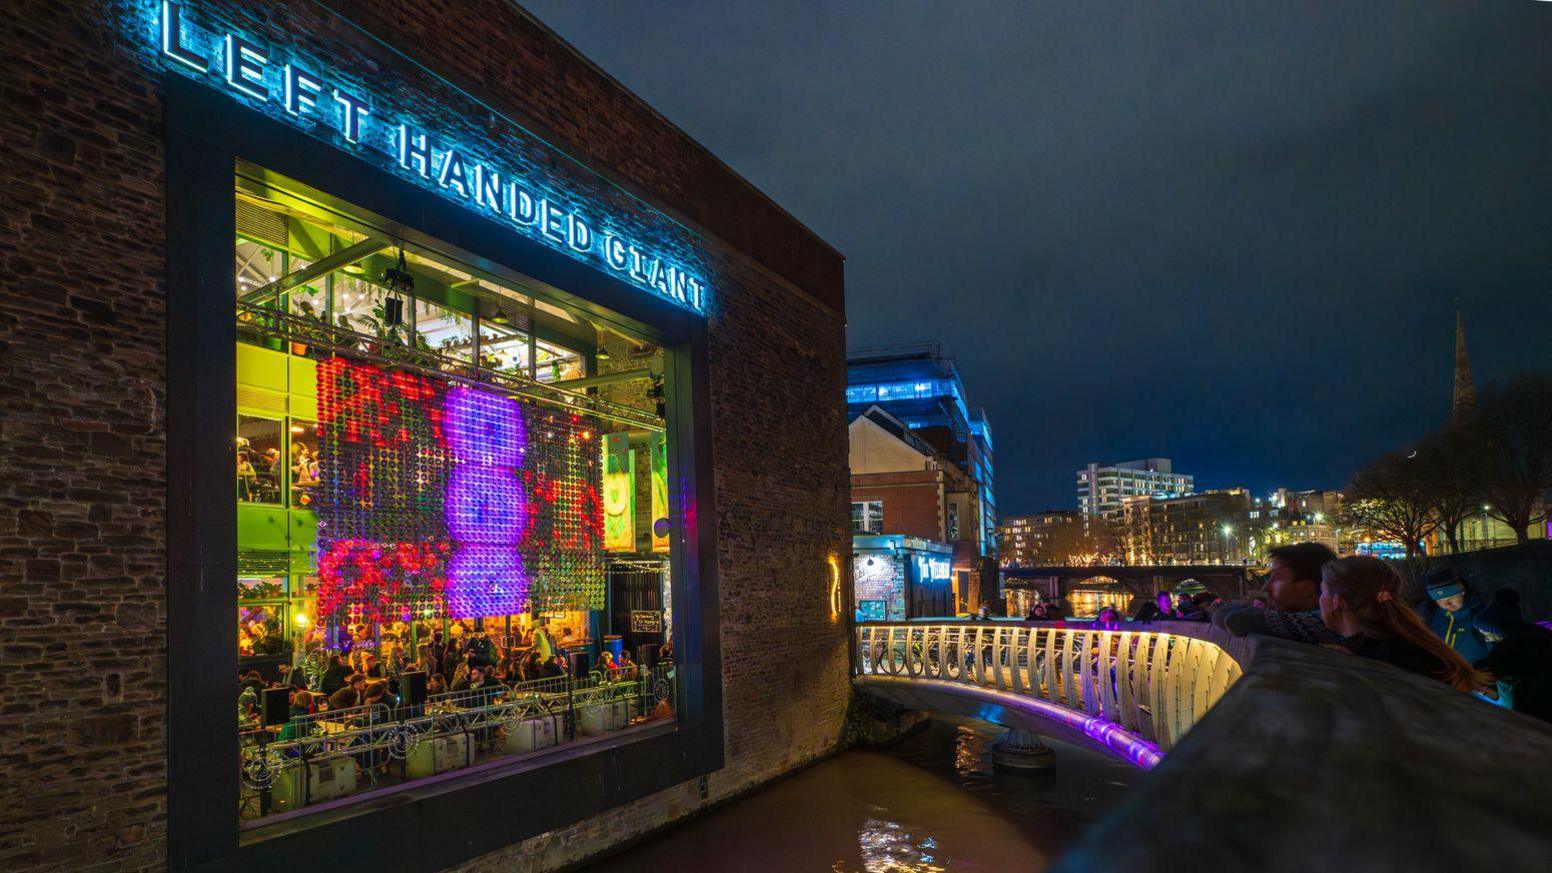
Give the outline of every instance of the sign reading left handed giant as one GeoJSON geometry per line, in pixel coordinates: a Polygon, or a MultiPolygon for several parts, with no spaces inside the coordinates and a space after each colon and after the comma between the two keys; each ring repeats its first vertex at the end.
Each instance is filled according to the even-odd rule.
{"type": "MultiPolygon", "coordinates": [[[[702,275],[663,245],[635,237],[623,228],[617,216],[593,211],[579,198],[556,189],[554,182],[518,173],[510,162],[484,155],[484,150],[415,124],[356,87],[332,80],[325,67],[281,56],[235,32],[213,33],[188,20],[184,4],[163,1],[160,8],[160,54],[177,68],[213,84],[237,100],[272,110],[270,114],[316,135],[326,135],[335,145],[369,160],[572,257],[616,275],[633,286],[697,314],[706,314],[710,291],[702,275]]],[[[665,223],[672,220],[652,209],[665,223]]]]}

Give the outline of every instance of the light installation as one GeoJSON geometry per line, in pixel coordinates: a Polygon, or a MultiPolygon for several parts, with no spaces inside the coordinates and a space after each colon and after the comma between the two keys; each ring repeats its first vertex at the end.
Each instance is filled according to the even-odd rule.
{"type": "Polygon", "coordinates": [[[588,417],[523,401],[479,387],[450,383],[337,357],[319,363],[319,617],[376,623],[434,616],[465,618],[512,615],[536,607],[543,610],[603,608],[604,577],[602,504],[598,494],[598,462],[592,440],[597,425],[588,417]]]}

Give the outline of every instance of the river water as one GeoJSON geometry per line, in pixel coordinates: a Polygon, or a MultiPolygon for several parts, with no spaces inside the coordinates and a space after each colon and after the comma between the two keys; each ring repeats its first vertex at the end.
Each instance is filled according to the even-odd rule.
{"type": "Polygon", "coordinates": [[[681,871],[833,871],[839,873],[898,871],[1040,871],[1087,825],[1118,803],[1142,773],[1130,765],[1089,749],[1048,740],[1057,753],[1056,773],[1042,776],[1013,775],[992,770],[989,751],[1002,729],[981,722],[937,718],[925,730],[885,750],[844,752],[599,863],[591,871],[658,873],[681,871]]]}

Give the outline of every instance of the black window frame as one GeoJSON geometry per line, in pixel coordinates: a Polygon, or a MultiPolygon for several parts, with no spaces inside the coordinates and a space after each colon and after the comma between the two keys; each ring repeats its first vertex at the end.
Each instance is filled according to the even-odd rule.
{"type": "Polygon", "coordinates": [[[302,859],[317,869],[431,870],[447,867],[718,770],[724,765],[722,698],[706,321],[350,154],[174,72],[163,73],[166,199],[168,567],[167,754],[168,868],[174,870],[283,869],[302,859]],[[257,166],[388,220],[408,238],[434,242],[496,269],[519,272],[649,336],[665,348],[665,399],[670,427],[670,513],[685,521],[671,545],[677,697],[676,726],[555,753],[539,762],[518,762],[409,785],[399,792],[275,825],[239,831],[237,745],[215,726],[235,725],[236,503],[229,439],[236,407],[234,285],[230,251],[235,234],[235,176],[240,162],[257,166]]]}

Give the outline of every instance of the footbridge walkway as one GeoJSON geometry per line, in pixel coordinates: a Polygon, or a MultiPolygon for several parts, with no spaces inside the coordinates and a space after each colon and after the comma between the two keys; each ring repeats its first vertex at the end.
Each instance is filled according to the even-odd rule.
{"type": "Polygon", "coordinates": [[[1055,868],[1060,871],[1297,870],[1323,869],[1544,871],[1552,868],[1552,727],[1425,678],[1328,649],[1260,637],[1232,638],[1208,624],[1170,622],[1105,628],[1036,622],[947,620],[861,624],[854,629],[853,684],[861,691],[909,709],[956,714],[1092,745],[1151,771],[1124,804],[1088,829],[1055,868]]]}

